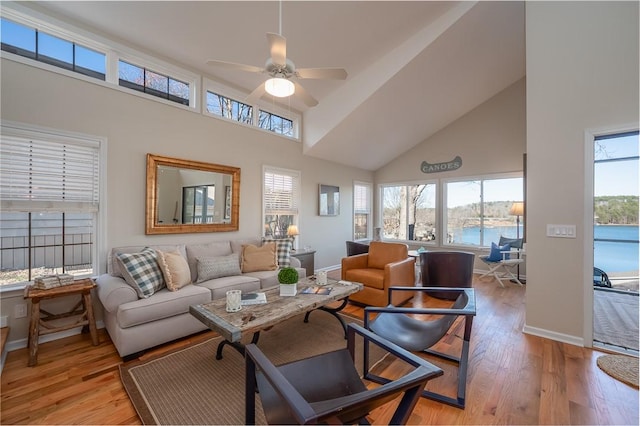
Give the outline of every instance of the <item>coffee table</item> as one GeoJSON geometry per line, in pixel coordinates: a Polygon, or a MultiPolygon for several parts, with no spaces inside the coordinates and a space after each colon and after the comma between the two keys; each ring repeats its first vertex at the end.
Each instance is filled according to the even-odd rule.
{"type": "Polygon", "coordinates": [[[226,298],[218,299],[208,303],[190,306],[190,313],[212,330],[219,333],[224,339],[217,347],[216,359],[222,359],[222,351],[225,345],[230,345],[244,355],[244,345],[240,341],[243,336],[253,332],[251,343],[257,343],[261,331],[270,328],[287,319],[300,314],[305,313],[304,321],[307,322],[312,311],[318,309],[323,310],[333,315],[339,321],[345,332],[345,338],[347,327],[343,320],[337,313],[347,305],[349,295],[359,291],[364,287],[361,283],[338,281],[328,278],[326,287],[332,288],[330,294],[300,294],[306,287],[317,286],[314,276],[300,279],[297,285],[297,296],[280,296],[279,286],[260,290],[266,294],[267,304],[260,304],[244,306],[237,312],[226,312],[226,298]],[[342,302],[337,306],[326,306],[334,302],[342,302]]]}

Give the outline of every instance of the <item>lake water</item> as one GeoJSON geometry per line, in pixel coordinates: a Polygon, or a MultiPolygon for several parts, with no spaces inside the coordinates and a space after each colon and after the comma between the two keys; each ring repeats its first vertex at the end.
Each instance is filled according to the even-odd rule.
{"type": "MultiPolygon", "coordinates": [[[[594,241],[594,265],[608,273],[633,272],[637,275],[639,269],[639,243],[627,243],[594,241]]],[[[639,229],[637,225],[630,226],[624,225],[599,225],[594,227],[594,238],[609,239],[639,240],[639,229]]],[[[504,226],[502,227],[486,228],[484,238],[485,245],[490,245],[491,242],[498,242],[501,235],[510,238],[516,238],[516,226],[504,226]]],[[[480,227],[470,227],[463,230],[461,235],[454,231],[454,241],[476,245],[480,244],[480,227]]],[[[524,235],[521,225],[520,230],[520,236],[524,235]]]]}
{"type": "MultiPolygon", "coordinates": [[[[617,272],[633,272],[637,275],[639,268],[639,243],[626,243],[599,241],[594,241],[594,266],[599,268],[608,273],[617,272]]],[[[639,230],[638,226],[615,225],[600,225],[594,227],[594,238],[638,240],[639,236],[639,230]]]]}

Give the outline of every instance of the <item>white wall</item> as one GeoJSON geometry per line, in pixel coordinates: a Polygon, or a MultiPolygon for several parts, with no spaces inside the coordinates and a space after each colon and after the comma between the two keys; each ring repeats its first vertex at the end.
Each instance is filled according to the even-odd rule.
{"type": "MultiPolygon", "coordinates": [[[[298,242],[301,247],[307,245],[316,249],[316,269],[337,265],[345,254],[345,240],[352,239],[352,186],[354,180],[373,182],[373,173],[305,156],[302,152],[302,144],[264,131],[209,117],[119,91],[22,64],[2,58],[1,89],[2,93],[1,104],[2,119],[34,125],[105,137],[108,142],[107,177],[107,201],[100,207],[107,211],[106,238],[102,245],[101,272],[106,271],[106,250],[114,246],[221,240],[261,236],[262,226],[262,165],[269,165],[302,171],[302,200],[298,242]],[[146,153],[241,167],[240,212],[240,228],[238,232],[145,236],[146,153]],[[341,211],[338,217],[318,217],[318,183],[341,186],[341,211]]],[[[1,315],[10,315],[10,341],[26,337],[27,321],[12,319],[13,305],[24,302],[21,292],[1,293],[1,315]]]]}
{"type": "MultiPolygon", "coordinates": [[[[417,182],[429,180],[482,175],[498,173],[523,172],[523,156],[526,144],[526,82],[523,78],[488,100],[420,144],[376,171],[375,178],[376,185],[399,182],[417,182]],[[420,169],[421,162],[438,163],[452,160],[459,155],[462,160],[462,167],[454,171],[424,174],[420,169]]],[[[476,269],[486,269],[486,265],[476,259],[476,269]]],[[[442,248],[440,234],[435,242],[435,249],[442,248]]],[[[381,219],[377,208],[374,223],[380,223],[381,219]]],[[[438,232],[442,229],[442,218],[438,218],[438,232]]],[[[444,199],[440,192],[437,197],[441,206],[444,199]]],[[[520,271],[525,274],[524,266],[520,271]]]]}
{"type": "Polygon", "coordinates": [[[528,250],[527,262],[526,331],[582,345],[586,331],[583,318],[591,316],[591,307],[584,304],[586,292],[592,292],[591,261],[584,252],[593,243],[584,238],[584,229],[593,225],[584,220],[585,211],[592,202],[591,194],[585,194],[586,175],[585,149],[592,149],[585,142],[585,130],[638,125],[638,61],[638,2],[526,2],[527,76],[527,141],[528,175],[527,200],[528,226],[527,230],[528,250]],[[578,230],[576,239],[546,238],[546,224],[576,224],[578,230]]]}

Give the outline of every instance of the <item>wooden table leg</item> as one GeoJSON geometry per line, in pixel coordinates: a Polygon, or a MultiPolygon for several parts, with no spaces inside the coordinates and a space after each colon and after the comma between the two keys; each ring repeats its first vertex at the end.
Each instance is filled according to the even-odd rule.
{"type": "Polygon", "coordinates": [[[97,346],[99,343],[99,341],[95,321],[92,303],[92,299],[90,293],[86,292],[88,293],[83,294],[83,299],[87,316],[88,323],[92,341],[93,346],[97,346]]]}
{"type": "Polygon", "coordinates": [[[39,340],[39,325],[40,307],[39,309],[40,300],[35,298],[32,300],[30,321],[29,332],[29,339],[28,343],[29,349],[29,357],[28,366],[33,366],[37,365],[38,340],[39,340]]]}

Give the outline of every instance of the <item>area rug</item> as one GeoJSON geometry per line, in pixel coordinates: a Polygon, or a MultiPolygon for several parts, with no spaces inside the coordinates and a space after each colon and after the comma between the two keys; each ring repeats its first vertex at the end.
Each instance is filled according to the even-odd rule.
{"type": "MultiPolygon", "coordinates": [[[[235,349],[225,346],[222,360],[215,360],[216,347],[222,338],[218,337],[159,357],[155,359],[124,364],[119,368],[122,382],[143,424],[174,425],[190,425],[245,424],[244,407],[245,403],[244,384],[244,359],[235,349]]],[[[323,311],[316,311],[311,314],[308,324],[303,322],[303,316],[294,317],[260,334],[258,346],[275,365],[346,347],[346,342],[342,328],[334,317],[323,311]]],[[[371,345],[371,365],[382,360],[387,353],[371,345]]],[[[259,397],[256,400],[256,424],[266,424],[259,397]]],[[[362,340],[355,338],[359,343],[355,365],[361,370],[362,340]]],[[[353,322],[362,325],[360,320],[344,316],[346,323],[353,322]]]]}
{"type": "Polygon", "coordinates": [[[622,355],[604,355],[597,358],[597,366],[614,378],[637,388],[639,387],[639,362],[638,358],[622,355]]]}

